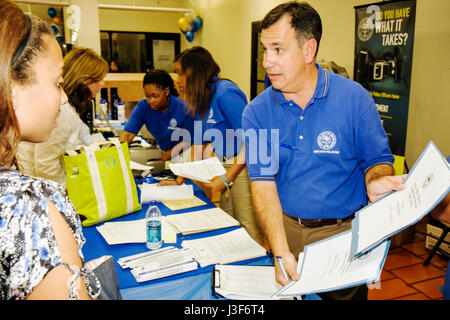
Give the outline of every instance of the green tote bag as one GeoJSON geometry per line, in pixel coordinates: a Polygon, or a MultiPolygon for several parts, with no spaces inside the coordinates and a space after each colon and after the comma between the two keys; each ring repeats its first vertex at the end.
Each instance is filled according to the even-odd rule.
{"type": "Polygon", "coordinates": [[[130,163],[129,152],[127,143],[121,143],[117,141],[107,141],[109,142],[95,143],[76,150],[67,150],[64,155],[64,161],[66,174],[66,182],[68,194],[77,211],[81,216],[83,226],[90,226],[119,217],[123,215],[137,211],[141,209],[141,204],[139,203],[136,186],[130,167],[130,163]]]}

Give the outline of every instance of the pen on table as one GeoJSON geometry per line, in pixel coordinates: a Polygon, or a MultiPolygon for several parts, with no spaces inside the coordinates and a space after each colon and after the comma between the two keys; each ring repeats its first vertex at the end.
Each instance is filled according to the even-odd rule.
{"type": "MultiPolygon", "coordinates": [[[[287,281],[288,279],[288,282],[290,282],[292,281],[288,275],[285,269],[283,261],[281,256],[276,256],[277,261],[280,267],[284,277],[285,277],[287,281]]],[[[296,296],[295,298],[294,296],[294,300],[297,300],[296,296]]]]}

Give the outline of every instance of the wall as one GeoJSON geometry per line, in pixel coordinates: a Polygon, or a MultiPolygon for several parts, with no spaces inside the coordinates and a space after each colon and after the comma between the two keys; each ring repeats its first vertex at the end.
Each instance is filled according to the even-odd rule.
{"type": "MultiPolygon", "coordinates": [[[[169,12],[147,11],[120,10],[116,9],[99,9],[99,19],[100,30],[119,31],[142,32],[180,33],[178,26],[178,20],[184,16],[184,12],[169,12]]],[[[167,1],[136,1],[136,6],[150,7],[179,8],[187,8],[184,0],[175,0],[167,1]]],[[[125,1],[99,0],[99,4],[130,5],[130,1],[125,1]]],[[[182,34],[180,46],[182,51],[191,45],[182,34]]]]}
{"type": "MultiPolygon", "coordinates": [[[[410,169],[430,139],[434,140],[444,156],[450,155],[450,95],[446,94],[450,83],[450,20],[446,17],[450,11],[450,0],[417,0],[417,7],[412,79],[406,150],[406,160],[410,169]]],[[[195,9],[204,13],[204,26],[199,43],[211,51],[222,69],[222,75],[235,81],[249,97],[250,93],[251,23],[262,19],[270,9],[285,1],[269,0],[194,0],[195,9]]],[[[349,0],[309,0],[310,4],[318,11],[322,19],[324,32],[319,50],[318,59],[332,60],[346,68],[351,77],[353,76],[354,42],[354,6],[378,2],[379,1],[349,0]]]]}
{"type": "MultiPolygon", "coordinates": [[[[78,37],[77,45],[81,47],[86,47],[90,48],[99,54],[101,53],[100,47],[99,26],[98,11],[97,0],[71,0],[71,4],[80,6],[81,12],[81,25],[78,37]]],[[[66,39],[70,39],[69,35],[66,39]]],[[[66,12],[65,14],[66,18],[67,16],[66,12]]]]}

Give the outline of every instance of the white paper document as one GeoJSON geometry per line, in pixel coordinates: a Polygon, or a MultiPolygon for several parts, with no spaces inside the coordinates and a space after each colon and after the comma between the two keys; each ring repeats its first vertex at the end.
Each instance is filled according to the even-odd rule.
{"type": "Polygon", "coordinates": [[[173,186],[158,186],[157,183],[151,184],[143,183],[140,187],[141,191],[141,203],[144,204],[148,203],[151,201],[179,200],[182,199],[190,199],[194,198],[193,186],[185,184],[181,185],[173,186]]]}
{"type": "Polygon", "coordinates": [[[300,296],[306,294],[331,291],[378,281],[388,252],[390,242],[386,241],[376,248],[365,255],[358,258],[350,258],[351,234],[351,230],[306,246],[304,250],[302,259],[299,258],[298,271],[300,275],[300,280],[291,282],[285,286],[272,297],[276,298],[300,296]]]}
{"type": "Polygon", "coordinates": [[[135,162],[131,160],[130,161],[130,169],[133,170],[146,171],[150,171],[155,168],[152,166],[145,165],[135,162]]]}
{"type": "Polygon", "coordinates": [[[169,215],[165,219],[176,228],[180,232],[184,235],[189,234],[202,232],[219,229],[236,226],[239,226],[239,222],[219,207],[180,214],[169,215]]]}
{"type": "MultiPolygon", "coordinates": [[[[129,243],[146,243],[146,228],[145,219],[141,219],[139,220],[112,222],[107,222],[102,225],[95,227],[109,245],[129,243]]],[[[165,243],[176,243],[177,239],[177,233],[167,221],[165,215],[162,218],[162,238],[165,243]]]]}
{"type": "Polygon", "coordinates": [[[282,286],[275,279],[275,270],[274,266],[251,266],[229,265],[216,265],[214,272],[214,288],[215,292],[228,299],[241,300],[270,300],[275,293],[280,290],[282,286]]]}
{"type": "Polygon", "coordinates": [[[445,196],[449,192],[450,186],[450,168],[448,163],[436,147],[434,143],[430,142],[408,175],[405,182],[406,189],[397,192],[393,192],[360,210],[356,213],[355,218],[352,222],[352,228],[353,236],[351,252],[352,256],[356,256],[372,249],[386,239],[405,228],[418,222],[438,204],[445,196]]]}
{"type": "Polygon", "coordinates": [[[219,159],[217,157],[213,157],[205,160],[191,162],[181,163],[170,163],[169,166],[170,169],[175,175],[184,177],[192,180],[199,181],[207,183],[216,176],[220,176],[226,173],[226,171],[219,159]]]}
{"type": "Polygon", "coordinates": [[[203,267],[214,264],[228,263],[257,257],[266,256],[266,250],[254,240],[250,237],[244,228],[240,228],[217,236],[203,238],[192,240],[186,240],[182,242],[182,248],[191,248],[195,253],[195,260],[203,267]]]}
{"type": "Polygon", "coordinates": [[[129,256],[118,259],[118,264],[124,269],[129,268],[132,274],[135,278],[137,282],[143,282],[189,271],[194,270],[198,268],[198,264],[193,258],[194,255],[191,249],[181,249],[170,246],[163,248],[129,256]]]}

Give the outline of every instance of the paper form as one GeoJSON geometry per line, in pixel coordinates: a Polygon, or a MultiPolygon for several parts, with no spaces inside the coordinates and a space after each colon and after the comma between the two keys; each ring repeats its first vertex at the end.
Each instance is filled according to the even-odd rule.
{"type": "Polygon", "coordinates": [[[182,199],[190,199],[194,198],[193,186],[185,184],[181,185],[173,186],[158,186],[157,183],[151,184],[143,183],[140,187],[141,191],[141,203],[144,204],[148,203],[152,201],[181,200],[182,199]]]}
{"type": "Polygon", "coordinates": [[[352,223],[353,241],[351,254],[354,256],[366,252],[384,240],[405,228],[419,221],[441,201],[449,191],[450,185],[450,168],[448,163],[434,144],[430,142],[410,172],[405,182],[406,189],[397,192],[393,192],[379,200],[358,211],[352,223]]]}
{"type": "Polygon", "coordinates": [[[191,199],[172,200],[168,200],[162,201],[162,203],[171,210],[174,211],[190,208],[199,206],[206,205],[206,203],[197,197],[193,196],[195,197],[191,199]]]}
{"type": "Polygon", "coordinates": [[[124,269],[130,268],[132,274],[135,278],[137,282],[142,282],[169,276],[172,275],[197,269],[199,264],[193,259],[194,254],[191,249],[181,249],[171,246],[163,247],[163,248],[129,256],[120,258],[117,262],[124,269]]]}
{"type": "Polygon", "coordinates": [[[274,266],[249,266],[227,265],[216,265],[214,273],[215,274],[214,279],[215,280],[214,287],[215,292],[229,299],[244,300],[253,299],[266,300],[273,299],[271,296],[283,287],[275,280],[275,270],[274,266]]]}
{"type": "Polygon", "coordinates": [[[190,179],[207,183],[216,176],[220,176],[226,173],[226,171],[219,159],[217,157],[213,157],[205,160],[191,162],[181,163],[169,163],[169,167],[175,175],[184,177],[190,179]]]}
{"type": "Polygon", "coordinates": [[[214,208],[191,212],[166,216],[166,220],[171,224],[179,231],[183,234],[189,234],[213,230],[235,226],[239,226],[239,222],[228,214],[223,209],[216,207],[218,208],[214,208]]]}
{"type": "MultiPolygon", "coordinates": [[[[145,219],[139,219],[141,220],[113,222],[107,222],[100,226],[96,227],[96,228],[110,246],[111,245],[129,243],[146,243],[146,228],[145,219]]],[[[166,220],[165,216],[162,217],[162,238],[165,243],[176,243],[177,239],[176,232],[166,220]]]]}
{"type": "Polygon", "coordinates": [[[203,267],[213,264],[226,263],[248,259],[266,255],[266,250],[254,240],[250,237],[244,228],[240,228],[220,235],[192,240],[186,240],[182,242],[182,247],[194,249],[195,255],[195,260],[203,267]]]}
{"type": "Polygon", "coordinates": [[[350,230],[340,234],[312,244],[305,246],[302,260],[299,258],[298,270],[300,275],[300,280],[291,282],[285,286],[272,297],[292,297],[312,293],[331,291],[377,281],[380,276],[389,247],[389,241],[386,241],[379,246],[368,253],[358,258],[350,258],[350,250],[352,235],[350,230]]]}

